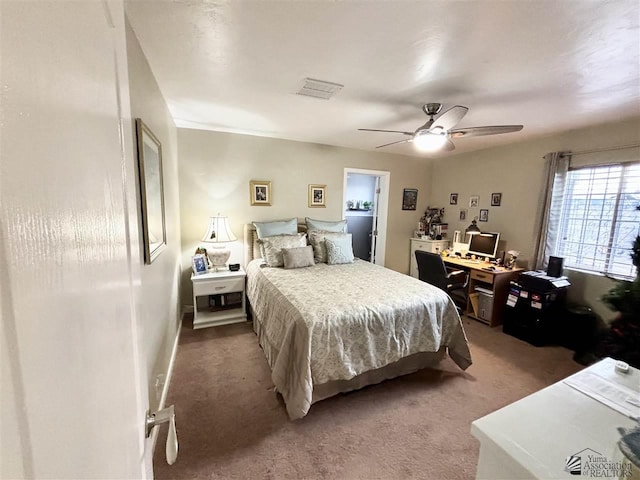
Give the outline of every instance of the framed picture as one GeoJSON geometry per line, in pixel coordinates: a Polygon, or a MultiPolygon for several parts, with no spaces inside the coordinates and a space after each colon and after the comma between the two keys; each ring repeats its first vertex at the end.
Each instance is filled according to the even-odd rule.
{"type": "Polygon", "coordinates": [[[488,209],[480,209],[479,221],[483,222],[487,222],[488,220],[488,209]]]}
{"type": "Polygon", "coordinates": [[[308,207],[326,207],[326,185],[317,185],[309,184],[308,189],[308,207]]]}
{"type": "Polygon", "coordinates": [[[271,183],[270,181],[264,181],[250,180],[250,202],[252,206],[270,206],[272,194],[271,183]]]}
{"type": "Polygon", "coordinates": [[[492,193],[491,196],[491,206],[500,206],[501,204],[501,198],[502,194],[500,193],[492,193]]]}
{"type": "Polygon", "coordinates": [[[459,213],[459,220],[463,221],[466,220],[467,210],[465,209],[461,209],[459,213]]]}
{"type": "Polygon", "coordinates": [[[470,195],[469,206],[470,207],[472,208],[480,206],[479,205],[479,196],[477,195],[472,195],[471,197],[470,195]]]}
{"type": "Polygon", "coordinates": [[[416,210],[417,206],[417,199],[418,191],[417,189],[405,188],[403,191],[402,210],[416,210]]]}
{"type": "Polygon", "coordinates": [[[458,201],[458,193],[451,193],[450,196],[450,205],[457,205],[458,201]]]}
{"type": "Polygon", "coordinates": [[[197,254],[192,257],[192,264],[193,270],[196,275],[199,275],[207,272],[207,262],[203,254],[197,254]]]}
{"type": "Polygon", "coordinates": [[[135,119],[137,143],[137,149],[140,189],[142,225],[142,235],[144,247],[144,256],[145,264],[151,264],[166,247],[166,236],[162,160],[161,143],[141,119],[135,119]]]}

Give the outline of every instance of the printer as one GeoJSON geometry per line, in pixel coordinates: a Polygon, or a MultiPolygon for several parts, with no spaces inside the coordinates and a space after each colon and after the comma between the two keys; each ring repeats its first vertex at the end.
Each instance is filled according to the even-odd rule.
{"type": "Polygon", "coordinates": [[[569,287],[571,285],[567,276],[553,277],[549,276],[543,271],[528,271],[521,273],[518,282],[518,283],[523,284],[532,289],[542,291],[548,291],[556,289],[565,288],[569,287]]]}

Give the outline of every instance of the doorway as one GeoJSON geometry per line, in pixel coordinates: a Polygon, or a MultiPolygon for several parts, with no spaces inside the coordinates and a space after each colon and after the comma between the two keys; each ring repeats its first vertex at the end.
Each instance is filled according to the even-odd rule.
{"type": "Polygon", "coordinates": [[[379,265],[384,266],[385,256],[387,218],[390,177],[390,172],[373,170],[350,168],[344,168],[343,206],[343,218],[347,220],[348,229],[352,236],[354,252],[354,256],[379,265]]]}

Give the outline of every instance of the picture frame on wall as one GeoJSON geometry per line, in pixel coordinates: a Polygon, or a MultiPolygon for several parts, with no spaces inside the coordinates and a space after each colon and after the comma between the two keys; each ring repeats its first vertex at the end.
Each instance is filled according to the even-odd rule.
{"type": "Polygon", "coordinates": [[[469,203],[469,207],[471,208],[475,208],[479,206],[479,195],[471,195],[470,198],[469,203]]]}
{"type": "Polygon", "coordinates": [[[309,184],[308,189],[308,206],[311,208],[317,208],[315,207],[326,208],[326,185],[309,184]]]}
{"type": "Polygon", "coordinates": [[[466,220],[467,210],[465,209],[461,209],[459,212],[459,220],[462,221],[466,220]]]}
{"type": "Polygon", "coordinates": [[[271,181],[251,180],[250,183],[250,202],[252,206],[270,206],[271,204],[272,192],[271,181]]]}
{"type": "Polygon", "coordinates": [[[450,205],[457,205],[458,201],[458,193],[451,193],[450,196],[450,205]]]}
{"type": "Polygon", "coordinates": [[[480,209],[479,220],[479,221],[484,222],[488,222],[488,214],[489,210],[487,209],[480,209]]]}
{"type": "Polygon", "coordinates": [[[408,188],[403,189],[402,210],[417,210],[417,201],[418,189],[408,188]]]}
{"type": "Polygon", "coordinates": [[[139,176],[139,186],[141,206],[143,248],[145,264],[150,264],[157,258],[167,245],[163,183],[162,150],[160,141],[140,118],[135,119],[139,176]]]}
{"type": "Polygon", "coordinates": [[[491,196],[491,206],[500,206],[501,204],[501,198],[502,194],[500,193],[492,193],[491,196]]]}

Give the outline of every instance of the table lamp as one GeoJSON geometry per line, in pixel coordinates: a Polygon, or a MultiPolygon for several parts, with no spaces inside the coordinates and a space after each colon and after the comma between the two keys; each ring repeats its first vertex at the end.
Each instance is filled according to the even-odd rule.
{"type": "Polygon", "coordinates": [[[207,231],[201,241],[213,244],[211,250],[208,254],[214,270],[217,271],[224,268],[232,252],[224,244],[236,241],[237,239],[231,230],[228,221],[228,217],[219,214],[216,216],[210,217],[207,231]]]}
{"type": "Polygon", "coordinates": [[[465,230],[465,235],[470,235],[469,243],[471,239],[471,236],[482,233],[480,229],[477,225],[477,221],[478,217],[476,216],[472,221],[470,225],[465,230]]]}

